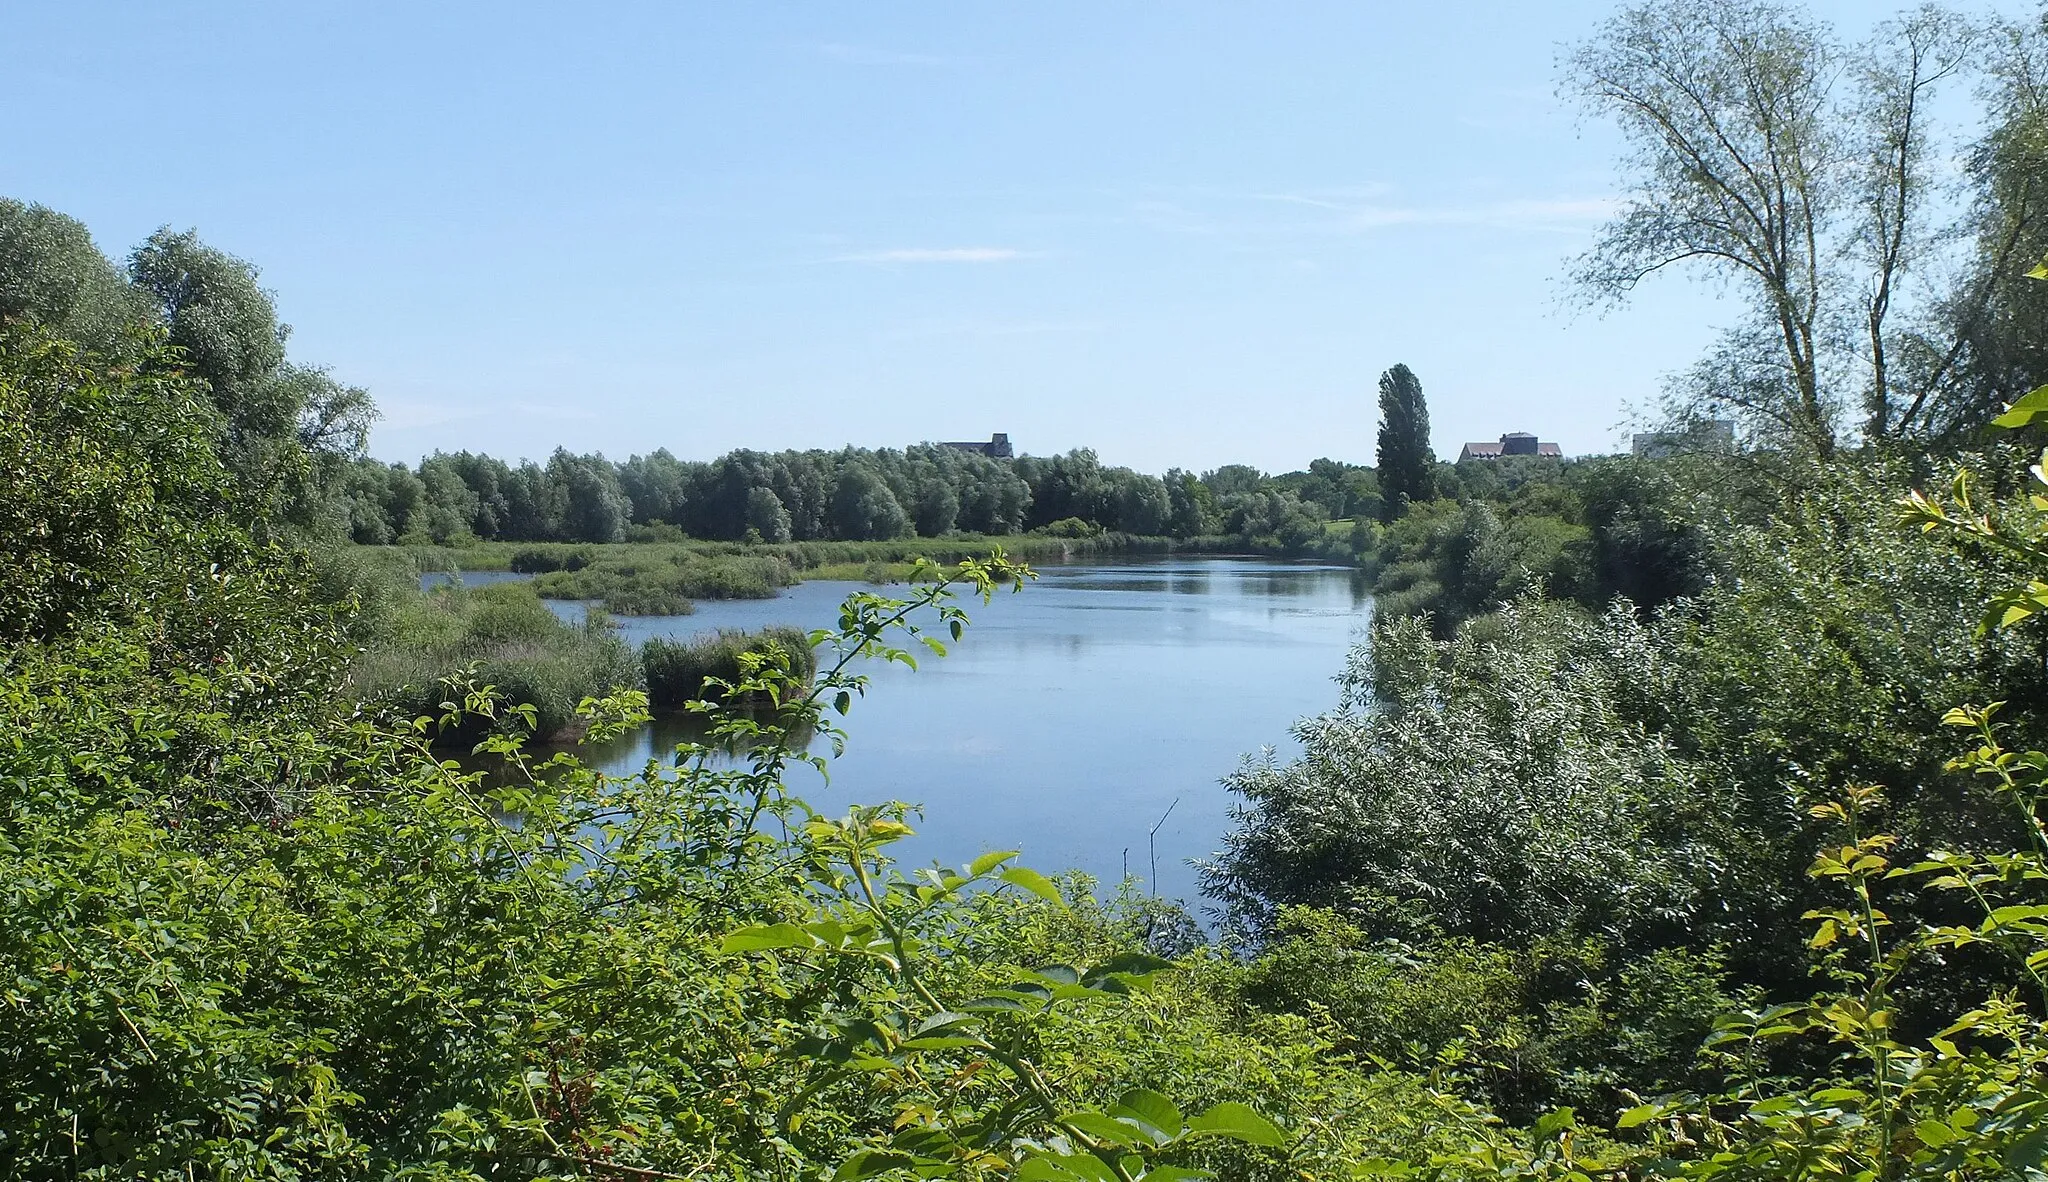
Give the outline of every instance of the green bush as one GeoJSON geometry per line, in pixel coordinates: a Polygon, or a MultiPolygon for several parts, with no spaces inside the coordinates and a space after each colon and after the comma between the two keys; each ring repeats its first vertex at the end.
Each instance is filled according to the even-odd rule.
{"type": "Polygon", "coordinates": [[[694,611],[692,599],[771,599],[798,580],[788,562],[778,555],[724,555],[700,557],[683,552],[667,560],[601,560],[574,570],[565,569],[540,575],[533,583],[540,594],[548,598],[601,602],[607,610],[620,615],[684,615],[694,611]]]}
{"type": "Polygon", "coordinates": [[[528,546],[513,551],[506,560],[506,568],[514,572],[535,574],[556,571],[577,571],[589,566],[594,559],[594,552],[590,546],[528,546]]]}
{"type": "MultiPolygon", "coordinates": [[[[499,583],[468,589],[447,585],[429,593],[418,593],[396,615],[387,632],[358,658],[348,676],[353,693],[363,700],[401,711],[408,716],[439,716],[452,696],[460,698],[447,679],[465,676],[478,685],[494,685],[510,702],[534,707],[536,733],[545,738],[564,739],[575,735],[575,708],[583,699],[641,685],[640,671],[630,649],[618,639],[603,612],[592,612],[580,627],[565,623],[544,605],[528,583],[499,583]]],[[[484,724],[471,718],[448,739],[472,742],[484,724]]]]}
{"type": "Polygon", "coordinates": [[[736,630],[725,630],[687,642],[654,637],[643,643],[640,655],[650,704],[669,709],[704,697],[707,678],[736,683],[743,675],[740,657],[746,653],[777,653],[787,660],[790,674],[807,682],[816,672],[816,659],[806,634],[799,629],[779,626],[752,633],[736,630]]]}

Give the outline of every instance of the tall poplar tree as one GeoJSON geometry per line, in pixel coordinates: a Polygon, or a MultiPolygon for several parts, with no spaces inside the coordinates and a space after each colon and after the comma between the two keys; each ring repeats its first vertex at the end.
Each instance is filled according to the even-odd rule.
{"type": "Polygon", "coordinates": [[[1403,514],[1409,502],[1434,499],[1434,467],[1436,460],[1431,448],[1428,412],[1419,380],[1405,364],[1397,364],[1383,373],[1379,381],[1381,421],[1377,446],[1378,479],[1382,495],[1381,518],[1390,522],[1403,514]]]}

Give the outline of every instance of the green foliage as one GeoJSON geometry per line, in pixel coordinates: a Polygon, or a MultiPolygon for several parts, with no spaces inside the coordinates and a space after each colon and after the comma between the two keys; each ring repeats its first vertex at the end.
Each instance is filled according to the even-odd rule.
{"type": "Polygon", "coordinates": [[[807,635],[795,628],[773,627],[754,633],[726,629],[685,642],[653,637],[642,644],[640,656],[650,703],[657,708],[675,708],[704,697],[707,682],[736,683],[745,673],[743,657],[765,655],[786,667],[791,676],[808,684],[817,667],[807,635]]]}
{"type": "Polygon", "coordinates": [[[204,384],[223,424],[219,444],[223,460],[252,494],[278,502],[274,511],[308,526],[318,512],[321,481],[332,478],[340,460],[361,450],[372,411],[366,392],[339,384],[323,371],[290,364],[284,350],[289,327],[278,323],[271,295],[259,286],[254,266],[201,242],[194,231],[174,232],[164,227],[135,249],[128,263],[135,289],[150,302],[187,370],[204,384]]]}
{"type": "Polygon", "coordinates": [[[1660,1094],[1709,1085],[1718,1077],[1697,1060],[1700,1044],[1712,1032],[1714,1015],[1733,1009],[1718,956],[1657,948],[1634,961],[1619,962],[1600,941],[1551,937],[1519,948],[1458,938],[1408,942],[1371,938],[1365,930],[1332,912],[1290,908],[1280,914],[1273,941],[1245,968],[1239,988],[1247,1001],[1262,1008],[1302,1014],[1327,1023],[1342,1051],[1435,1074],[1515,1120],[1531,1120],[1558,1103],[1603,1111],[1630,1094],[1660,1094]]]}
{"type": "MultiPolygon", "coordinates": [[[[444,585],[431,593],[411,592],[356,662],[348,675],[351,692],[362,700],[392,710],[403,718],[440,717],[460,701],[464,683],[491,686],[506,703],[531,709],[524,725],[544,738],[572,738],[580,727],[576,710],[582,701],[641,686],[641,672],[632,652],[613,633],[603,613],[592,612],[580,627],[565,623],[543,604],[529,584],[501,583],[470,589],[444,585]]],[[[494,720],[467,716],[444,737],[471,742],[494,720]]]]}
{"type": "Polygon", "coordinates": [[[104,372],[80,359],[75,349],[30,326],[0,325],[0,474],[9,495],[0,499],[0,529],[8,539],[0,582],[0,641],[12,643],[61,635],[92,619],[134,617],[172,589],[166,571],[184,571],[188,551],[207,552],[218,533],[206,518],[227,508],[228,481],[211,448],[214,417],[189,384],[125,371],[104,372]]]}
{"type": "Polygon", "coordinates": [[[1375,936],[1405,939],[1431,932],[1525,946],[1551,936],[1605,936],[1625,942],[1687,920],[1704,902],[1708,840],[1720,827],[1719,808],[1692,767],[1641,722],[1646,705],[1671,692],[1676,672],[1643,628],[1622,612],[1593,619],[1565,605],[1528,603],[1505,610],[1489,630],[1468,629],[1453,642],[1435,642],[1413,618],[1384,621],[1342,677],[1343,710],[1298,725],[1301,759],[1250,763],[1226,782],[1247,804],[1221,855],[1204,869],[1205,889],[1235,908],[1239,923],[1262,929],[1281,905],[1336,907],[1375,936]]]}
{"type": "Polygon", "coordinates": [[[147,322],[143,304],[117,268],[97,248],[84,224],[46,207],[0,197],[0,322],[34,321],[56,337],[76,343],[81,349],[109,359],[127,353],[131,336],[147,322]]]}

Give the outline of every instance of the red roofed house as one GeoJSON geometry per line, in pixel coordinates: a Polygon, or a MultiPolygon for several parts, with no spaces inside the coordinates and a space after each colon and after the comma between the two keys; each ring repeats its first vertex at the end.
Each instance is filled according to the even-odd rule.
{"type": "Polygon", "coordinates": [[[1493,459],[1516,456],[1533,456],[1560,458],[1562,454],[1559,445],[1553,442],[1541,442],[1535,435],[1524,432],[1513,432],[1502,435],[1498,442],[1474,442],[1463,445],[1457,462],[1478,459],[1493,459]]]}

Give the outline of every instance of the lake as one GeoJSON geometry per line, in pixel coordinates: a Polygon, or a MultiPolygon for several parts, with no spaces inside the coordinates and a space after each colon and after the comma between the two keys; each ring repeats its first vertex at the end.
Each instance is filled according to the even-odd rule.
{"type": "MultiPolygon", "coordinates": [[[[918,838],[897,848],[905,860],[961,863],[988,849],[1021,849],[1024,862],[1046,872],[1079,868],[1112,885],[1125,871],[1151,878],[1146,833],[1165,814],[1156,836],[1158,893],[1195,900],[1199,886],[1189,861],[1218,849],[1234,799],[1218,780],[1265,747],[1292,752],[1291,723],[1336,706],[1335,677],[1372,616],[1369,588],[1352,569],[1249,559],[1180,559],[1044,566],[1019,595],[1000,590],[991,604],[968,603],[972,624],[943,660],[921,652],[918,671],[872,663],[869,692],[842,722],[850,736],[826,786],[808,769],[796,769],[791,789],[822,811],[892,799],[923,804],[918,838]]],[[[819,581],[800,584],[772,600],[701,601],[691,616],[620,618],[627,641],[778,624],[817,628],[835,625],[839,601],[867,584],[819,581]]],[[[680,737],[674,726],[658,724],[591,754],[607,770],[632,771],[680,737]]],[[[582,605],[559,602],[556,610],[574,620],[582,605]]]]}

